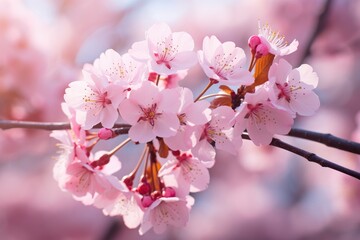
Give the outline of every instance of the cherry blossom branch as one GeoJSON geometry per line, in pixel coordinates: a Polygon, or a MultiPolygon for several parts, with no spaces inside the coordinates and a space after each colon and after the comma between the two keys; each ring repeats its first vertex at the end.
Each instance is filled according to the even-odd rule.
{"type": "MultiPolygon", "coordinates": [[[[354,153],[359,154],[360,150],[360,144],[355,142],[350,141],[328,134],[320,133],[299,129],[292,129],[288,135],[294,137],[302,138],[322,143],[328,146],[354,153]]],[[[327,167],[358,179],[360,180],[360,173],[329,161],[320,157],[315,154],[296,147],[282,141],[274,137],[270,145],[284,149],[307,159],[308,161],[317,163],[323,167],[327,167]]],[[[70,129],[70,123],[66,122],[38,122],[24,121],[4,120],[0,120],[0,129],[25,128],[29,129],[52,130],[63,130],[70,129]]],[[[114,127],[118,134],[126,134],[131,126],[127,124],[115,124],[114,127]]],[[[251,140],[247,134],[242,134],[242,138],[244,139],[251,140]]],[[[103,127],[100,125],[94,127],[98,128],[103,127]]]]}
{"type": "Polygon", "coordinates": [[[7,120],[0,120],[0,129],[4,129],[5,130],[15,128],[35,129],[52,131],[53,130],[63,130],[70,129],[70,123],[68,122],[41,122],[27,121],[7,120]]]}
{"type": "MultiPolygon", "coordinates": [[[[295,154],[303,157],[309,161],[312,162],[316,163],[323,167],[331,168],[332,169],[353,177],[360,180],[360,172],[357,172],[353,170],[349,169],[320,157],[313,153],[304,150],[284,142],[276,138],[273,138],[271,143],[269,144],[271,145],[286,150],[295,154]]],[[[242,134],[242,138],[245,139],[250,140],[249,136],[246,134],[242,134]]]]}
{"type": "Polygon", "coordinates": [[[337,137],[331,134],[320,133],[306,130],[293,128],[288,134],[288,136],[289,136],[306,139],[324,144],[327,146],[342,150],[353,153],[358,154],[360,154],[360,143],[351,141],[337,137]]]}
{"type": "MultiPolygon", "coordinates": [[[[46,130],[50,131],[55,130],[66,130],[71,128],[71,126],[69,122],[41,122],[27,121],[7,120],[0,120],[0,129],[7,130],[7,129],[20,128],[31,129],[46,130]]],[[[114,125],[114,128],[120,128],[120,129],[124,128],[128,128],[131,126],[127,124],[118,124],[118,123],[114,125]]],[[[100,128],[103,126],[99,125],[97,125],[93,127],[96,128],[100,128]]]]}

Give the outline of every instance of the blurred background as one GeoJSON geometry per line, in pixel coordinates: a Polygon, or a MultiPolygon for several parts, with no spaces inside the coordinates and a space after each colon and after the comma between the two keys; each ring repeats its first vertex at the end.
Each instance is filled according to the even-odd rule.
{"type": "MultiPolygon", "coordinates": [[[[289,42],[295,38],[300,41],[299,51],[285,58],[295,67],[303,63],[311,64],[320,77],[317,91],[323,105],[314,117],[296,118],[296,127],[322,132],[330,132],[340,137],[360,141],[360,115],[356,118],[357,113],[360,109],[360,0],[354,0],[236,0],[155,0],[151,1],[131,0],[0,0],[0,119],[43,121],[67,121],[59,108],[67,84],[79,78],[84,63],[91,63],[106,49],[113,48],[121,54],[127,52],[133,42],[143,40],[145,31],[154,23],[165,22],[175,31],[187,31],[194,37],[197,49],[201,48],[204,36],[216,35],[221,41],[233,41],[248,53],[247,40],[251,35],[257,33],[257,22],[269,23],[273,29],[281,32],[289,42]]],[[[164,235],[156,235],[151,231],[140,238],[137,231],[127,229],[120,218],[104,217],[100,210],[76,202],[68,193],[61,192],[52,176],[52,170],[57,154],[56,141],[49,138],[49,132],[31,130],[13,129],[0,132],[0,238],[13,240],[72,239],[291,239],[360,239],[360,182],[273,147],[256,147],[251,143],[245,142],[240,156],[236,157],[218,151],[216,164],[211,170],[211,180],[209,188],[205,191],[194,195],[196,200],[187,227],[183,229],[169,229],[164,235]]],[[[360,171],[359,158],[355,155],[307,141],[284,137],[286,141],[350,168],[360,171]]],[[[187,78],[180,83],[199,93],[208,81],[199,66],[191,69],[187,78]]],[[[139,149],[130,148],[117,154],[124,165],[119,177],[133,168],[139,149]]]]}

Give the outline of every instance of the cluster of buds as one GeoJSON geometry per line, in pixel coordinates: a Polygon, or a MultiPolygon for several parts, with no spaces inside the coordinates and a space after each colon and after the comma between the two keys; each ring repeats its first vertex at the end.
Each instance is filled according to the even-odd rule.
{"type": "Polygon", "coordinates": [[[148,30],[144,41],[134,43],[128,53],[121,55],[110,48],[91,64],[85,66],[83,70],[83,79],[70,83],[66,90],[62,107],[71,122],[72,129],[68,131],[53,131],[52,136],[60,141],[63,151],[54,169],[54,175],[62,190],[70,192],[75,199],[103,210],[104,215],[115,216],[122,216],[126,225],[131,229],[140,226],[139,231],[142,235],[151,228],[157,233],[163,232],[167,226],[183,226],[187,223],[194,200],[189,193],[206,190],[210,180],[209,170],[215,163],[216,150],[222,150],[237,156],[244,134],[256,145],[268,145],[275,134],[287,134],[290,130],[295,118],[298,114],[308,116],[314,113],[319,107],[319,99],[313,91],[317,84],[318,78],[310,66],[305,64],[295,69],[284,59],[274,60],[276,56],[280,57],[295,52],[299,43],[295,40],[289,45],[283,42],[283,38],[266,26],[259,26],[259,34],[249,38],[251,57],[249,68],[244,68],[247,62],[245,51],[231,42],[220,42],[216,36],[204,37],[202,50],[194,52],[194,41],[187,32],[172,32],[166,24],[156,24],[148,30]],[[115,153],[129,143],[144,145],[144,149],[133,171],[120,178],[114,175],[122,166],[115,153]],[[195,98],[190,89],[178,86],[178,82],[186,77],[187,71],[197,63],[198,62],[209,80],[204,90],[195,98]],[[128,138],[110,151],[100,151],[93,153],[94,147],[101,141],[116,139],[123,134],[128,134],[128,138]],[[217,94],[205,94],[209,88],[218,85],[220,90],[217,94]]]}

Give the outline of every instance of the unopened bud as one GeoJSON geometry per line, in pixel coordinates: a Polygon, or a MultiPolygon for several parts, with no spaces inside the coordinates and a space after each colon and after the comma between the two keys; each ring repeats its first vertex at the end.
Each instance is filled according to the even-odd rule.
{"type": "Polygon", "coordinates": [[[269,51],[268,47],[264,44],[260,43],[262,44],[260,44],[256,47],[256,51],[255,56],[257,58],[261,58],[261,57],[266,55],[270,52],[269,51]]]}
{"type": "Polygon", "coordinates": [[[150,193],[151,189],[150,184],[146,182],[141,182],[143,183],[140,183],[137,189],[138,192],[142,195],[148,195],[150,193]]]}
{"type": "Polygon", "coordinates": [[[248,41],[248,44],[251,50],[254,51],[255,51],[258,45],[261,44],[261,39],[256,35],[254,35],[250,37],[248,41]]]}
{"type": "Polygon", "coordinates": [[[144,196],[141,200],[141,202],[143,206],[144,207],[146,208],[150,206],[154,201],[151,196],[144,196]]]}
{"type": "Polygon", "coordinates": [[[171,187],[165,187],[163,190],[162,195],[165,197],[175,197],[176,195],[176,191],[171,187]]]}
{"type": "Polygon", "coordinates": [[[103,140],[107,140],[111,138],[112,138],[113,134],[113,131],[111,129],[105,128],[101,128],[98,132],[98,137],[103,140]]]}

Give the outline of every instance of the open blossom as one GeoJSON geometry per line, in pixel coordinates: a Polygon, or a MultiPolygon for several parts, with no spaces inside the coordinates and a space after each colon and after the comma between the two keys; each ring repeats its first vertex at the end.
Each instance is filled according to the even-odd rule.
{"type": "Polygon", "coordinates": [[[210,179],[209,171],[207,167],[200,160],[195,157],[190,153],[182,153],[172,159],[168,159],[166,163],[162,166],[159,172],[159,176],[163,179],[166,185],[175,188],[178,196],[184,196],[191,192],[197,192],[202,191],[206,189],[209,183],[210,179]]]}
{"type": "Polygon", "coordinates": [[[107,190],[96,196],[94,202],[94,206],[104,209],[103,210],[104,215],[111,216],[122,216],[125,224],[129,228],[135,228],[139,226],[143,217],[143,212],[139,205],[138,205],[136,193],[130,191],[124,183],[120,181],[115,177],[109,179],[111,186],[107,190]]]}
{"type": "Polygon", "coordinates": [[[177,114],[180,122],[180,126],[176,134],[176,135],[166,138],[164,138],[165,143],[173,150],[187,150],[195,146],[198,141],[198,138],[196,138],[195,133],[196,129],[207,123],[210,119],[211,110],[209,108],[209,103],[205,101],[198,101],[194,103],[193,95],[191,90],[187,88],[179,88],[179,96],[172,96],[178,99],[181,104],[177,114]]]}
{"type": "Polygon", "coordinates": [[[94,64],[94,68],[95,68],[103,74],[109,77],[109,80],[114,83],[120,82],[120,85],[125,85],[130,87],[137,84],[141,83],[141,81],[144,81],[144,76],[146,73],[146,66],[142,63],[136,61],[127,54],[121,55],[111,48],[102,53],[99,58],[95,60],[94,64]]]}
{"type": "Polygon", "coordinates": [[[140,61],[149,62],[151,70],[159,74],[163,74],[168,75],[173,74],[180,70],[187,70],[196,63],[196,54],[193,50],[194,46],[194,42],[191,36],[185,32],[172,32],[169,26],[163,23],[152,25],[152,27],[146,32],[146,40],[144,41],[134,43],[129,51],[130,55],[135,59],[140,61]]]}
{"type": "Polygon", "coordinates": [[[284,108],[289,111],[295,112],[301,115],[308,116],[312,115],[320,106],[320,102],[318,96],[312,90],[317,86],[318,80],[317,74],[313,71],[312,67],[306,64],[301,65],[299,68],[292,69],[292,67],[285,59],[280,59],[278,64],[276,63],[272,65],[269,71],[269,88],[270,98],[273,103],[284,108]]]}
{"type": "Polygon", "coordinates": [[[276,108],[269,100],[268,92],[263,88],[259,88],[256,92],[252,94],[248,93],[245,97],[245,101],[242,104],[238,110],[238,113],[236,117],[235,131],[235,135],[240,136],[244,129],[246,128],[250,138],[254,143],[256,145],[268,145],[271,141],[274,134],[287,134],[290,130],[293,123],[293,119],[291,114],[287,111],[280,109],[276,108]]]}
{"type": "Polygon", "coordinates": [[[211,119],[209,123],[205,124],[198,132],[200,135],[200,140],[198,144],[192,149],[193,154],[198,158],[205,163],[207,167],[211,167],[214,163],[215,152],[213,147],[212,147],[211,143],[215,142],[215,148],[226,151],[232,154],[236,154],[238,150],[242,144],[242,139],[235,136],[233,127],[235,114],[234,110],[229,107],[225,106],[220,106],[212,111],[211,115],[211,119]]]}
{"type": "Polygon", "coordinates": [[[255,35],[249,38],[249,45],[253,52],[261,56],[270,53],[276,56],[281,56],[288,55],[296,51],[299,43],[295,38],[289,45],[285,40],[284,42],[284,37],[277,32],[273,31],[268,24],[262,26],[259,20],[258,25],[258,35],[255,35]]]}
{"type": "Polygon", "coordinates": [[[139,88],[131,91],[128,99],[126,99],[120,104],[119,109],[122,118],[128,123],[132,125],[129,131],[129,136],[133,141],[137,141],[143,143],[153,140],[156,136],[161,137],[167,137],[175,135],[180,125],[177,113],[180,106],[178,99],[173,97],[178,95],[179,89],[167,89],[160,91],[152,82],[144,82],[139,88]]]}
{"type": "Polygon", "coordinates": [[[112,186],[109,181],[110,175],[116,172],[121,168],[121,164],[116,156],[111,156],[104,162],[105,158],[102,158],[106,152],[100,151],[93,156],[88,157],[84,151],[76,151],[73,161],[63,161],[64,167],[56,169],[60,172],[54,173],[57,178],[60,188],[73,194],[77,199],[82,200],[81,198],[90,196],[90,199],[96,193],[101,193],[112,186]]]}
{"type": "Polygon", "coordinates": [[[219,83],[229,85],[249,85],[253,83],[254,79],[247,69],[243,68],[246,62],[246,56],[243,49],[235,46],[235,43],[231,42],[226,42],[222,43],[214,36],[209,37],[205,37],[203,41],[203,50],[198,51],[198,56],[200,65],[207,76],[212,80],[219,83]]]}
{"type": "Polygon", "coordinates": [[[189,219],[189,214],[191,207],[194,203],[194,199],[190,196],[186,196],[186,198],[170,197],[161,197],[154,201],[145,211],[144,215],[143,220],[140,227],[139,232],[142,235],[152,228],[155,233],[160,233],[164,232],[169,225],[177,227],[184,227],[189,219]]]}
{"type": "Polygon", "coordinates": [[[64,97],[66,103],[71,107],[76,110],[76,120],[86,130],[91,128],[100,122],[104,127],[109,128],[113,127],[114,124],[118,118],[118,114],[117,109],[120,103],[125,97],[126,93],[122,85],[111,83],[109,79],[104,75],[100,75],[94,71],[93,67],[87,67],[83,72],[84,80],[72,82],[66,90],[64,97]]]}

